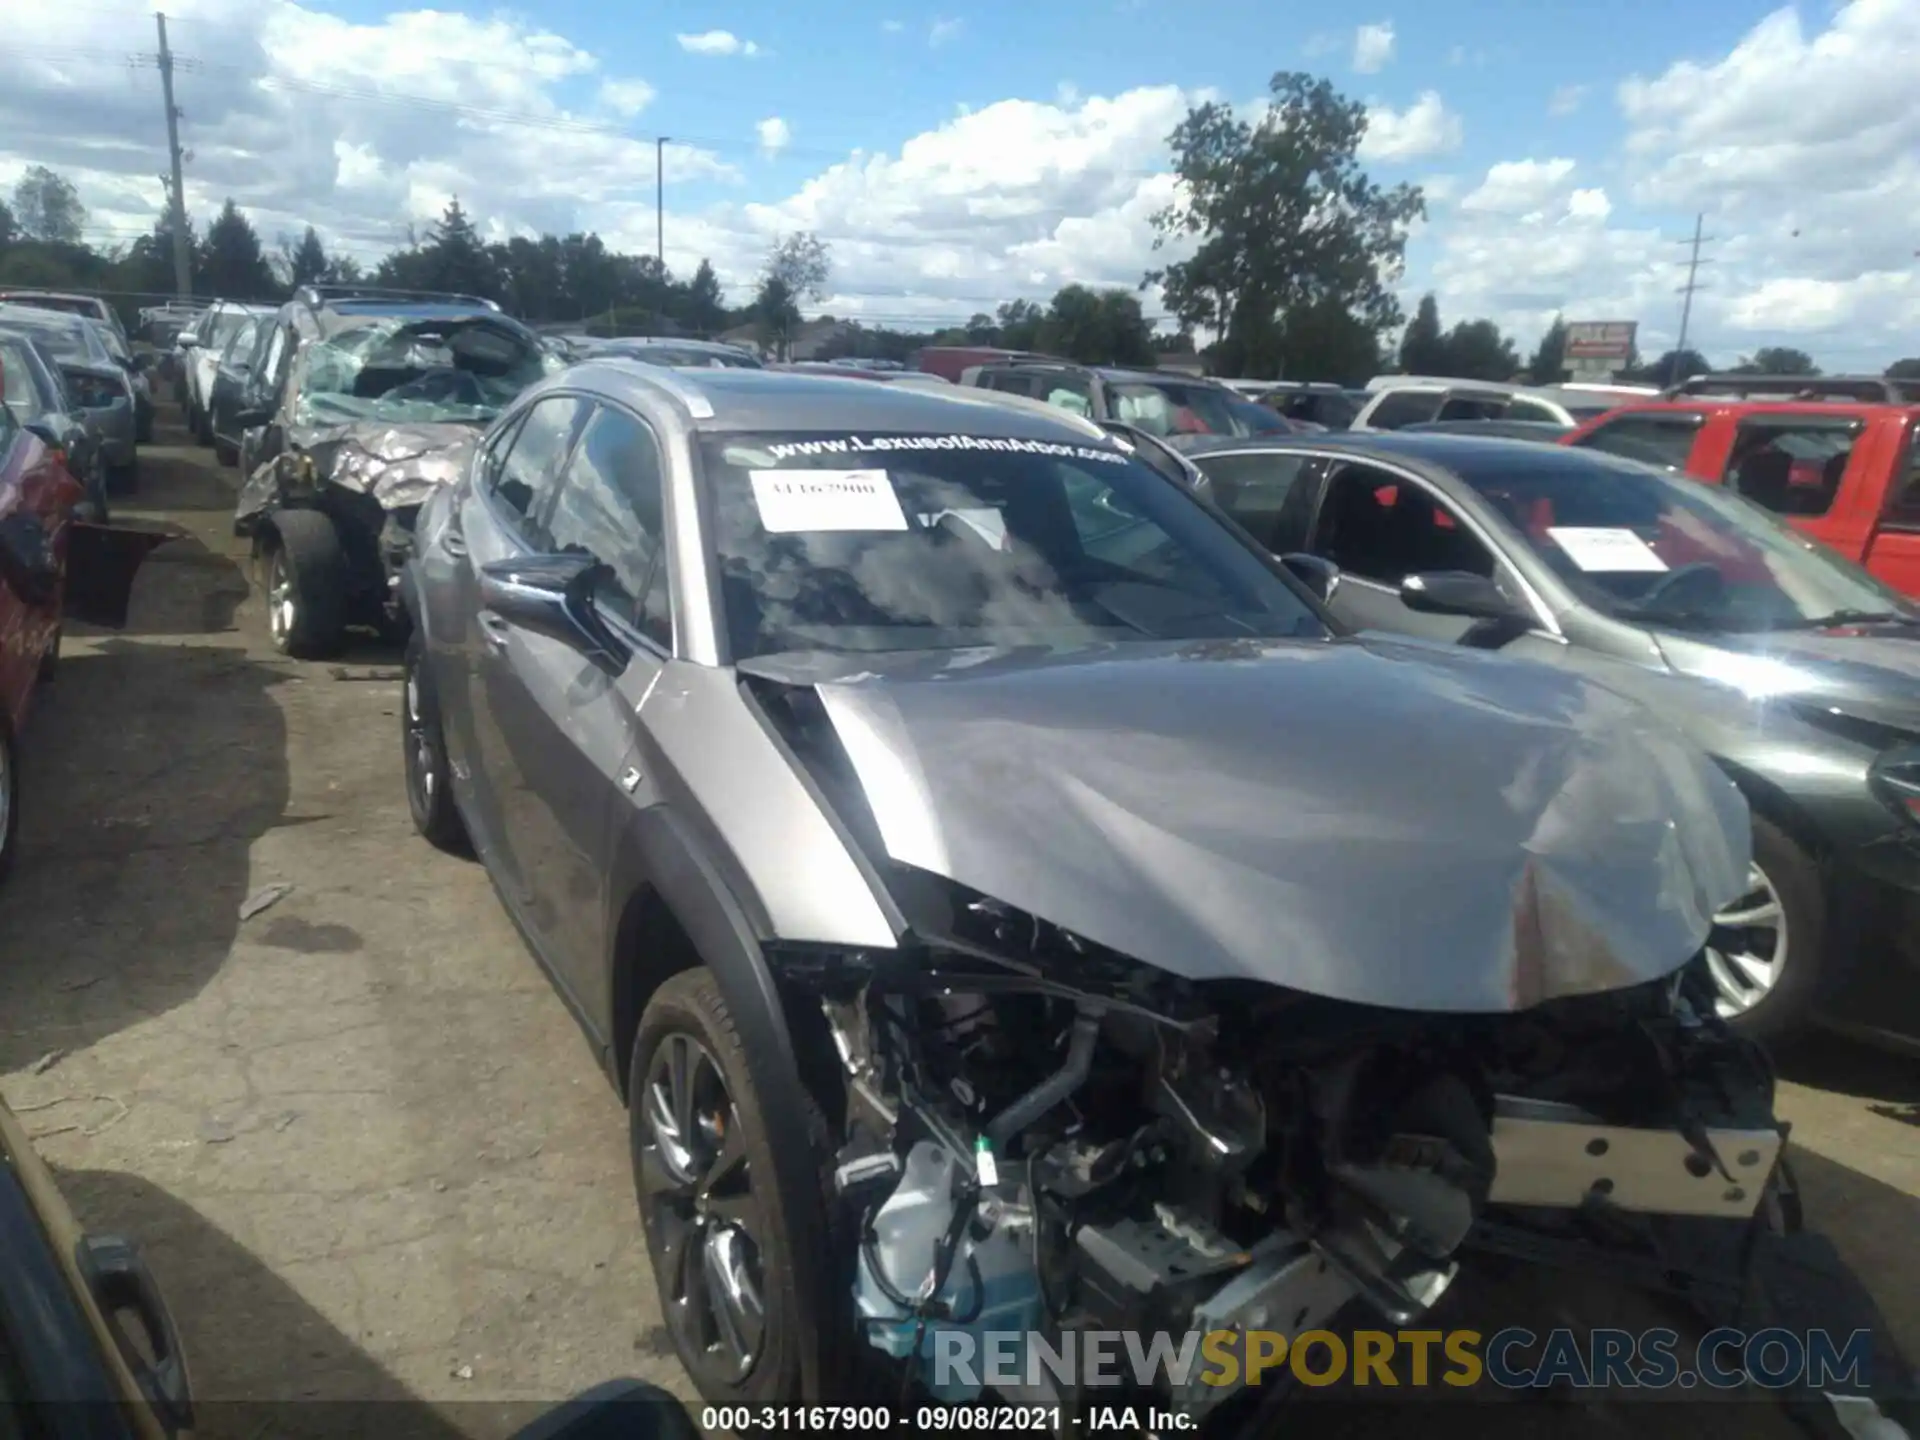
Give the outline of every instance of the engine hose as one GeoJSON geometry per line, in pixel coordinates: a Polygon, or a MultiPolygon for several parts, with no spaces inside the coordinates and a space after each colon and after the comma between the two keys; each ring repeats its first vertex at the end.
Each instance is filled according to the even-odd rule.
{"type": "Polygon", "coordinates": [[[986,1126],[986,1134],[996,1148],[1002,1147],[1076,1092],[1085,1082],[1090,1072],[1103,1010],[1090,1002],[1082,1002],[1075,1020],[1066,1059],[1060,1069],[1011,1103],[986,1126]]]}

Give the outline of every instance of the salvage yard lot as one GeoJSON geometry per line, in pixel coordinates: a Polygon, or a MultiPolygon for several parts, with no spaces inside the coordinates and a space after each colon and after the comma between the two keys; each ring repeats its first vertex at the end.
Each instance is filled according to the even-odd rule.
{"type": "MultiPolygon", "coordinates": [[[[397,656],[370,646],[329,665],[274,657],[231,530],[232,478],[201,451],[163,444],[145,451],[143,486],[124,513],[181,532],[148,561],[125,634],[67,637],[61,672],[29,726],[21,865],[0,905],[0,1082],[87,1222],[143,1239],[184,1332],[198,1392],[207,1400],[555,1400],[616,1375],[654,1379],[691,1398],[662,1332],[631,1193],[623,1114],[576,1028],[500,909],[480,867],[439,854],[413,835],[400,778],[397,656]],[[243,921],[241,911],[283,885],[282,896],[243,921]]],[[[1920,1063],[1834,1044],[1801,1063],[1784,1092],[1810,1217],[1872,1286],[1900,1347],[1920,1352],[1920,1063]]],[[[1560,1285],[1545,1323],[1645,1323],[1560,1285]]],[[[1566,1412],[1541,1411],[1541,1433],[1569,1434],[1566,1412]]],[[[1752,1409],[1727,1434],[1769,1434],[1752,1409]]],[[[492,1430],[483,1410],[461,1409],[457,1424],[492,1430]]],[[[1674,1432],[1706,1433],[1696,1414],[1674,1432]]],[[[203,1429],[226,1433],[217,1407],[203,1429]]]]}

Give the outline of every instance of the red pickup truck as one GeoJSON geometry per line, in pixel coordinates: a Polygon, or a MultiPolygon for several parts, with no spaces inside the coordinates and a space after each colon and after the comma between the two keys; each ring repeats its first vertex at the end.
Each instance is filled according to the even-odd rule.
{"type": "Polygon", "coordinates": [[[1915,444],[1920,407],[1860,403],[1730,401],[1699,397],[1621,406],[1567,434],[1562,443],[1601,450],[1682,472],[1707,483],[1727,484],[1817,540],[1862,565],[1883,582],[1906,595],[1920,596],[1920,445],[1915,444]]]}

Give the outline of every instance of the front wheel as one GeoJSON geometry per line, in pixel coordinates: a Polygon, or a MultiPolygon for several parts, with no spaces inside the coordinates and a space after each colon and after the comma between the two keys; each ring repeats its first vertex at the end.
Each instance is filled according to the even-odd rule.
{"type": "MultiPolygon", "coordinates": [[[[716,1404],[800,1401],[804,1349],[846,1297],[802,1296],[791,1257],[797,1237],[791,1222],[800,1204],[817,1200],[780,1194],[762,1098],[754,1090],[744,1045],[711,972],[696,967],[663,983],[644,1011],[633,1053],[629,1094],[631,1143],[637,1193],[662,1310],[679,1358],[704,1398],[716,1404]]],[[[824,1136],[824,1122],[803,1094],[807,1122],[824,1136]]]]}
{"type": "Polygon", "coordinates": [[[275,650],[295,658],[320,658],[335,652],[344,640],[346,561],[337,530],[326,514],[309,510],[289,510],[276,513],[265,559],[269,634],[275,650]]]}
{"type": "Polygon", "coordinates": [[[1703,956],[1714,991],[1717,1011],[1734,1029],[1753,1039],[1775,1044],[1801,1033],[1811,1020],[1823,967],[1826,931],[1826,897],[1817,866],[1804,850],[1768,819],[1753,816],[1753,859],[1746,892],[1715,918],[1715,931],[1703,956]]]}

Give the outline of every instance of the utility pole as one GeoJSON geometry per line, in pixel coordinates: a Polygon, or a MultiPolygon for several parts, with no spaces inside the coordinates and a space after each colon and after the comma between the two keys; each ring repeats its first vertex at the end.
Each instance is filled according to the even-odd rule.
{"type": "Polygon", "coordinates": [[[664,147],[669,141],[669,137],[659,135],[656,139],[656,198],[657,254],[663,280],[665,276],[664,251],[664,180],[663,165],[664,147]]]}
{"type": "Polygon", "coordinates": [[[170,203],[173,255],[176,290],[180,299],[190,298],[192,291],[191,264],[186,225],[186,209],[184,199],[183,159],[178,123],[181,114],[175,103],[173,84],[173,56],[168,43],[166,15],[156,12],[158,39],[157,60],[162,82],[170,157],[170,203]]]}
{"type": "Polygon", "coordinates": [[[1690,244],[1687,281],[1678,291],[1683,297],[1683,309],[1675,351],[1676,355],[1686,349],[1690,324],[1690,315],[1694,294],[1699,290],[1705,288],[1697,283],[1697,272],[1702,263],[1701,248],[1715,237],[1703,236],[1704,214],[1697,214],[1694,232],[1689,242],[1678,242],[1690,244]]]}

